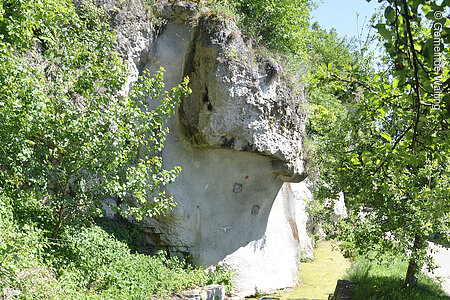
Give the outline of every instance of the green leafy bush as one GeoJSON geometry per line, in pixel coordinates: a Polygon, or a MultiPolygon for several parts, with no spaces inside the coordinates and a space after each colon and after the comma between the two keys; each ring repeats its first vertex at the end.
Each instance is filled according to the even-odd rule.
{"type": "Polygon", "coordinates": [[[17,272],[23,269],[31,267],[39,263],[39,257],[42,252],[42,246],[39,242],[39,238],[40,234],[39,230],[32,226],[28,225],[20,229],[14,221],[13,212],[12,208],[10,204],[11,200],[3,195],[0,195],[0,287],[10,286],[16,284],[18,281],[17,272]]]}
{"type": "Polygon", "coordinates": [[[64,257],[65,261],[60,266],[65,269],[69,268],[77,271],[84,282],[90,289],[102,291],[102,295],[118,299],[127,299],[131,294],[133,298],[140,299],[150,298],[154,295],[165,296],[172,292],[190,288],[199,285],[205,285],[213,283],[217,283],[230,285],[231,279],[229,273],[219,270],[208,274],[203,268],[195,267],[176,257],[168,258],[166,252],[160,251],[155,257],[131,252],[126,244],[117,240],[113,236],[97,226],[86,228],[78,228],[67,233],[67,239],[68,243],[59,257],[64,257]]]}
{"type": "Polygon", "coordinates": [[[0,28],[0,120],[0,139],[2,143],[0,154],[0,186],[11,194],[20,191],[33,191],[40,203],[51,208],[54,228],[52,235],[56,237],[64,223],[100,214],[98,202],[108,195],[113,195],[127,206],[127,214],[139,218],[162,213],[175,203],[160,189],[166,184],[173,182],[181,168],[163,170],[160,153],[167,131],[162,126],[164,120],[173,112],[183,96],[188,95],[187,79],[179,86],[163,94],[163,69],[152,78],[146,73],[135,83],[129,96],[118,95],[125,81],[125,67],[112,47],[114,35],[110,32],[106,14],[99,8],[87,1],[79,4],[76,10],[70,1],[13,1],[2,4],[0,28]],[[156,109],[149,109],[149,99],[163,99],[156,109]]]}
{"type": "Polygon", "coordinates": [[[247,32],[254,37],[260,37],[268,44],[270,48],[283,52],[297,53],[304,49],[306,39],[304,38],[309,32],[309,13],[312,6],[312,2],[308,0],[297,1],[293,0],[279,0],[275,1],[261,0],[233,0],[236,10],[241,17],[240,20],[243,22],[242,27],[247,29],[247,32]]]}
{"type": "Polygon", "coordinates": [[[107,195],[113,195],[127,206],[126,214],[137,218],[162,213],[175,203],[160,189],[175,179],[180,169],[163,170],[160,155],[167,131],[162,125],[165,119],[174,112],[182,97],[188,94],[187,79],[169,92],[164,92],[163,70],[158,71],[154,78],[145,73],[133,86],[129,96],[120,95],[126,76],[126,68],[112,47],[115,38],[109,27],[104,11],[88,1],[81,1],[75,7],[71,1],[57,1],[11,0],[0,2],[0,176],[0,295],[12,290],[19,293],[22,299],[142,299],[165,295],[182,289],[214,282],[229,282],[229,274],[224,272],[208,274],[202,268],[194,267],[173,257],[169,259],[162,253],[154,257],[136,253],[126,242],[129,237],[123,236],[116,238],[114,225],[106,231],[93,223],[101,213],[99,201],[107,195]],[[149,108],[148,99],[161,102],[154,110],[149,108]]]}
{"type": "Polygon", "coordinates": [[[42,262],[44,262],[49,244],[44,235],[45,230],[39,229],[36,224],[24,223],[19,224],[16,219],[16,211],[12,205],[12,199],[8,197],[1,190],[0,197],[0,294],[4,296],[7,290],[15,291],[20,293],[21,298],[26,299],[38,299],[47,298],[51,295],[57,295],[60,287],[55,278],[55,273],[42,262]]]}
{"type": "Polygon", "coordinates": [[[118,240],[115,236],[114,231],[108,232],[96,225],[67,227],[57,240],[45,235],[45,231],[28,224],[18,226],[13,207],[10,199],[0,196],[0,296],[2,289],[13,289],[19,291],[24,299],[138,299],[147,299],[156,296],[164,297],[172,293],[191,288],[211,284],[224,284],[231,292],[231,273],[218,269],[213,272],[208,272],[202,267],[196,267],[175,257],[168,258],[166,253],[160,251],[155,257],[133,252],[126,243],[118,240]]]}

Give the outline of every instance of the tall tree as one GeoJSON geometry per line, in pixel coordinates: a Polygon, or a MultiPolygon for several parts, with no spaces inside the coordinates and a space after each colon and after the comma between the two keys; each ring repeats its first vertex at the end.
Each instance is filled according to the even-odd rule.
{"type": "Polygon", "coordinates": [[[407,257],[409,265],[404,284],[406,288],[417,285],[417,274],[424,264],[431,266],[432,262],[426,251],[428,247],[427,238],[437,232],[448,241],[450,236],[450,107],[448,67],[450,36],[448,14],[449,1],[384,0],[384,16],[374,25],[385,50],[384,69],[367,69],[356,66],[348,67],[346,72],[330,68],[324,69],[321,83],[330,83],[348,108],[348,117],[334,122],[335,127],[322,137],[317,157],[320,164],[321,183],[317,194],[323,199],[336,196],[342,190],[352,211],[349,219],[342,222],[342,236],[360,253],[366,253],[371,250],[380,251],[392,250],[407,257]]]}

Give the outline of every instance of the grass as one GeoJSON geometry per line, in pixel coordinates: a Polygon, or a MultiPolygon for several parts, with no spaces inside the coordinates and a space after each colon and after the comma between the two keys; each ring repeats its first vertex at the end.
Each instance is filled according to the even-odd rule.
{"type": "Polygon", "coordinates": [[[370,260],[363,257],[358,257],[353,265],[348,271],[345,279],[351,280],[357,284],[353,294],[353,299],[365,299],[369,300],[374,299],[398,300],[402,299],[415,300],[425,300],[450,299],[436,282],[424,274],[420,274],[417,287],[410,289],[405,289],[402,287],[407,269],[407,260],[387,254],[381,257],[380,261],[370,260]]]}
{"type": "MultiPolygon", "coordinates": [[[[396,257],[388,254],[383,255],[379,260],[371,260],[367,258],[361,257],[356,258],[353,263],[343,257],[341,253],[336,249],[337,243],[329,241],[322,241],[319,245],[315,252],[315,257],[314,261],[300,264],[300,285],[292,291],[270,295],[273,297],[277,297],[284,300],[294,300],[328,299],[328,294],[333,293],[338,279],[346,279],[352,281],[357,284],[352,295],[354,300],[427,300],[450,299],[436,282],[424,274],[420,274],[417,287],[413,289],[405,289],[402,287],[407,268],[407,262],[400,257],[396,257]]],[[[255,300],[260,298],[249,298],[255,300]]]]}
{"type": "Polygon", "coordinates": [[[321,241],[315,251],[315,258],[313,261],[300,264],[299,273],[300,285],[291,291],[273,295],[271,296],[286,300],[291,299],[328,299],[328,295],[334,292],[337,279],[342,278],[351,264],[350,260],[343,257],[343,256],[337,248],[337,243],[330,241],[321,241]]]}
{"type": "Polygon", "coordinates": [[[315,259],[311,262],[301,263],[299,273],[301,283],[299,287],[292,291],[285,294],[281,295],[281,299],[328,299],[328,295],[334,292],[336,281],[344,275],[346,270],[350,267],[351,263],[347,258],[346,260],[337,248],[337,243],[330,241],[322,241],[315,250],[315,259]]]}

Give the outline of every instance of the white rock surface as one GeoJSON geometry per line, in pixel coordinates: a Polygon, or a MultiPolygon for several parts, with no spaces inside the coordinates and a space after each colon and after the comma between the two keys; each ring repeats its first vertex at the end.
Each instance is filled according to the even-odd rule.
{"type": "Polygon", "coordinates": [[[313,250],[306,232],[306,225],[307,217],[305,211],[305,200],[309,199],[311,195],[304,182],[300,183],[285,183],[280,190],[276,197],[269,214],[266,229],[261,237],[241,247],[234,252],[226,256],[221,262],[224,266],[237,270],[235,276],[235,286],[236,292],[246,296],[259,293],[269,293],[281,288],[291,287],[297,283],[298,275],[298,266],[301,258],[313,258],[313,250]]]}
{"type": "Polygon", "coordinates": [[[333,203],[333,212],[330,217],[332,221],[337,222],[341,219],[343,218],[347,218],[348,216],[347,208],[346,208],[344,196],[343,192],[340,192],[339,195],[339,199],[332,201],[333,203]]]}

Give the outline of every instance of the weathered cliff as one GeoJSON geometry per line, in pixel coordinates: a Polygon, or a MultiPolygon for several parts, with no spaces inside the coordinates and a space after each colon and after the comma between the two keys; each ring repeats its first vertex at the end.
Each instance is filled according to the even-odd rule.
{"type": "Polygon", "coordinates": [[[98,0],[98,4],[104,7],[112,17],[112,24],[117,33],[117,48],[130,67],[129,83],[133,82],[143,70],[156,71],[161,65],[166,69],[165,82],[167,89],[177,85],[184,76],[189,76],[192,93],[182,104],[177,113],[167,124],[170,131],[162,154],[165,167],[181,166],[182,171],[176,182],[165,189],[178,202],[178,206],[165,217],[145,220],[144,227],[149,240],[154,246],[167,249],[174,255],[190,255],[197,264],[209,265],[221,264],[236,271],[235,286],[239,294],[248,295],[294,285],[297,279],[300,256],[312,256],[311,245],[306,232],[305,202],[311,195],[302,180],[306,177],[303,156],[303,144],[305,117],[301,105],[304,100],[284,78],[282,67],[272,59],[258,56],[243,36],[232,19],[198,11],[195,2],[159,3],[159,12],[164,25],[157,28],[148,17],[147,9],[140,0],[119,1],[111,0],[98,0]]]}

